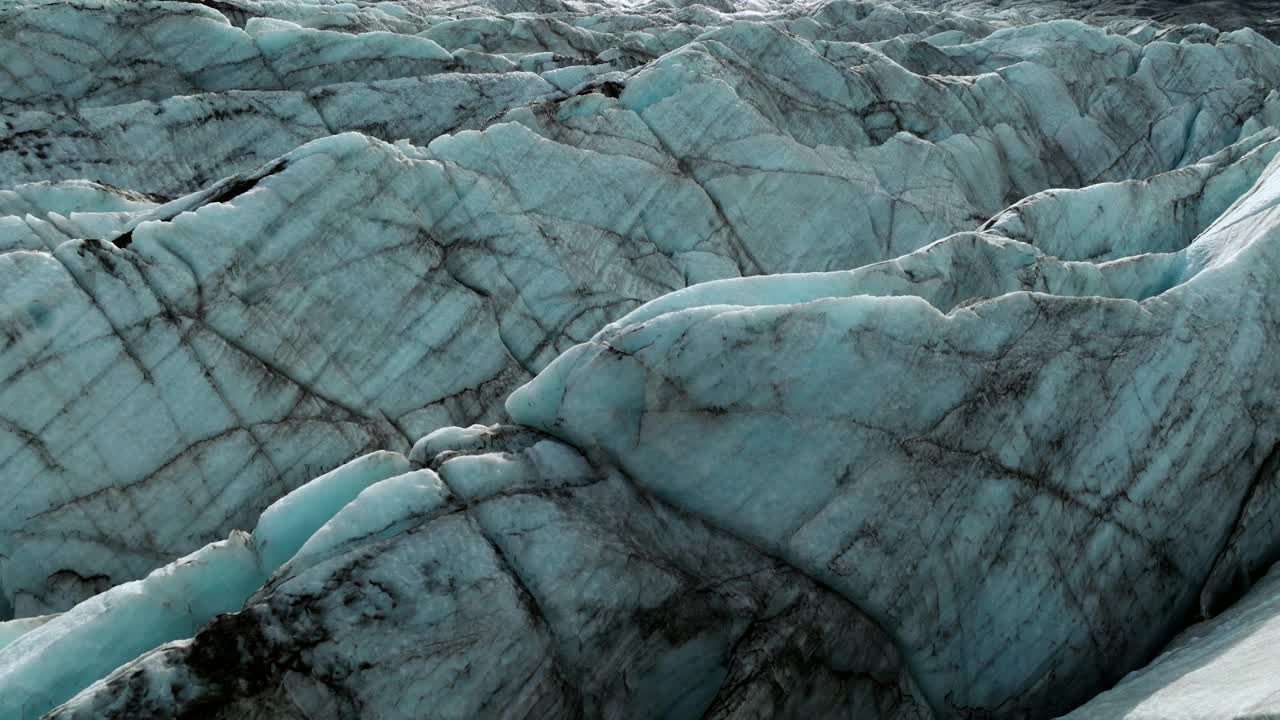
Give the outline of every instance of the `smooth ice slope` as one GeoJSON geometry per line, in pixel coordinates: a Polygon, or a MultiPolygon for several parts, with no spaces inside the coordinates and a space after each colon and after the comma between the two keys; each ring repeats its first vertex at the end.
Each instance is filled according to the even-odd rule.
{"type": "Polygon", "coordinates": [[[346,547],[375,538],[390,537],[428,519],[432,513],[449,507],[450,493],[433,471],[419,469],[373,484],[340,510],[306,541],[290,560],[290,572],[295,572],[304,565],[314,564],[346,547]]]}
{"type": "Polygon", "coordinates": [[[1151,664],[1125,678],[1117,687],[1102,694],[1069,715],[1063,720],[1245,720],[1280,716],[1280,678],[1275,670],[1280,663],[1280,572],[1274,570],[1235,605],[1220,616],[1186,630],[1151,664]]]}
{"type": "Polygon", "coordinates": [[[150,574],[146,579],[123,584],[92,598],[0,649],[0,718],[34,718],[72,696],[109,669],[165,641],[190,636],[214,615],[236,609],[266,579],[247,533],[235,533],[228,540],[217,542],[150,574]]]}
{"type": "Polygon", "coordinates": [[[0,718],[32,718],[59,704],[127,660],[168,641],[188,637],[217,614],[234,611],[336,513],[368,486],[409,471],[408,460],[396,453],[380,451],[356,459],[302,486],[266,509],[252,535],[241,531],[151,573],[145,579],[120,585],[79,604],[53,619],[45,618],[0,649],[0,718]]]}
{"type": "Polygon", "coordinates": [[[0,649],[58,616],[54,615],[38,616],[7,621],[0,624],[0,649]]]}
{"type": "MultiPolygon", "coordinates": [[[[1168,253],[1170,224],[1124,246],[1163,251],[1098,262],[1058,260],[996,231],[956,234],[896,260],[849,272],[725,280],[688,289],[643,306],[561,356],[507,401],[520,426],[443,428],[414,443],[410,461],[427,467],[371,486],[333,517],[238,613],[217,618],[190,639],[164,645],[125,664],[53,712],[52,718],[170,717],[197,709],[209,717],[338,715],[462,718],[499,706],[524,715],[604,717],[878,717],[1049,716],[1069,709],[1122,677],[1176,634],[1185,617],[1224,598],[1280,550],[1280,535],[1266,519],[1278,496],[1274,309],[1268,290],[1280,281],[1280,159],[1256,166],[1272,141],[1264,139],[1183,174],[1206,186],[1257,171],[1259,179],[1183,248],[1168,253]],[[1112,286],[1133,298],[1100,295],[1112,286]]],[[[1171,175],[1111,196],[1133,208],[1156,208],[1188,189],[1171,175]]],[[[1056,192],[1035,201],[1043,210],[1084,197],[1056,192]]],[[[1218,195],[1195,191],[1185,207],[1211,208],[1218,195]]],[[[1249,698],[1266,692],[1242,674],[1249,698]]]]}
{"type": "Polygon", "coordinates": [[[321,527],[365,489],[382,480],[409,472],[410,468],[407,458],[397,453],[379,451],[362,457],[309,482],[273,504],[261,516],[253,532],[254,543],[264,567],[274,570],[296,554],[321,527]]]}

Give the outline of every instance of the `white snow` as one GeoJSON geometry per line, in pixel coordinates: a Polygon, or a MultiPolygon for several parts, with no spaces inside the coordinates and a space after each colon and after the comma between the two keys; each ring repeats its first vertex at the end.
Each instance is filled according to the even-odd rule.
{"type": "Polygon", "coordinates": [[[1280,586],[1280,567],[1261,579],[1248,594],[1220,616],[1187,629],[1151,664],[1129,675],[1116,686],[1066,716],[1063,720],[1242,720],[1280,716],[1280,586]]]}

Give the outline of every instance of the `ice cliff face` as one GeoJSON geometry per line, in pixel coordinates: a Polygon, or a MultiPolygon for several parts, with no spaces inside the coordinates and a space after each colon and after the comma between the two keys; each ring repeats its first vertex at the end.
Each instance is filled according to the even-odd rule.
{"type": "MultiPolygon", "coordinates": [[[[643,493],[615,470],[595,467],[570,447],[528,431],[502,427],[437,433],[414,450],[428,467],[372,485],[338,513],[237,615],[223,616],[191,639],[167,644],[131,662],[53,713],[53,717],[146,717],[198,713],[221,717],[381,716],[386,717],[747,717],[843,715],[906,718],[929,717],[889,638],[845,598],[755,548],[643,493]]],[[[45,655],[28,653],[29,667],[41,665],[45,655]]],[[[59,632],[52,622],[40,631],[46,639],[59,632]]]]}
{"type": "MultiPolygon", "coordinates": [[[[897,632],[909,662],[934,707],[1038,710],[1075,699],[1055,676],[1096,687],[1115,679],[1109,667],[1130,667],[1151,652],[1203,600],[1211,606],[1226,578],[1259,570],[1237,566],[1228,538],[1252,503],[1269,503],[1277,451],[1274,306],[1267,289],[1275,282],[1275,201],[1280,185],[1264,180],[1182,252],[1097,263],[1045,262],[1030,248],[980,234],[958,234],[866,275],[757,277],[698,286],[643,307],[562,356],[507,402],[513,419],[601,452],[649,491],[739,534],[837,589],[897,632]],[[1005,267],[1003,282],[972,276],[959,294],[939,269],[1005,267]]],[[[1269,527],[1249,545],[1275,549],[1278,538],[1269,527]]]]}
{"type": "MultiPolygon", "coordinates": [[[[43,4],[6,10],[8,140],[0,148],[8,178],[38,181],[6,192],[2,247],[4,254],[3,304],[16,331],[5,356],[6,472],[20,479],[0,520],[0,590],[20,615],[55,611],[247,524],[260,508],[318,471],[371,448],[406,449],[411,440],[443,424],[499,420],[504,396],[566,349],[642,303],[695,282],[743,275],[856,267],[908,253],[952,232],[974,229],[1011,202],[1043,189],[1146,176],[1191,164],[1236,142],[1235,156],[1259,146],[1280,107],[1280,50],[1250,30],[1219,36],[1213,44],[1120,36],[1070,20],[1026,25],[856,3],[735,14],[700,7],[636,15],[597,7],[514,17],[473,9],[452,20],[410,12],[398,22],[339,6],[273,6],[277,19],[188,4],[43,4]],[[401,145],[350,135],[297,143],[352,127],[401,145]],[[208,177],[244,172],[201,189],[208,177]],[[85,525],[84,515],[124,520],[85,525]],[[327,30],[340,20],[358,35],[327,30]],[[122,429],[142,442],[120,443],[122,429]]],[[[1258,175],[1260,158],[1234,168],[1232,155],[1169,182],[1190,203],[1222,172],[1206,208],[1183,216],[1166,249],[1176,249],[1258,175]]]]}
{"type": "MultiPolygon", "coordinates": [[[[537,3],[67,2],[21,0],[0,14],[0,400],[0,619],[0,675],[0,717],[59,717],[1043,717],[1071,710],[1149,660],[1194,617],[1223,611],[1280,559],[1277,286],[1280,282],[1280,49],[1257,31],[1135,22],[1143,7],[960,3],[675,4],[537,3]]],[[[1187,694],[1184,672],[1226,678],[1241,661],[1186,642],[1078,712],[1084,717],[1157,717],[1187,694]]],[[[1196,695],[1197,718],[1263,712],[1275,699],[1266,679],[1239,678],[1239,700],[1196,695]]],[[[1206,631],[1265,647],[1266,632],[1239,629],[1272,614],[1262,587],[1206,631]]]]}

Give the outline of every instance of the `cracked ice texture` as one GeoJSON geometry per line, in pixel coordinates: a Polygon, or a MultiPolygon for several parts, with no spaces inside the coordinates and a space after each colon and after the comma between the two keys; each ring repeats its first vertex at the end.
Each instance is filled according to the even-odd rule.
{"type": "MultiPolygon", "coordinates": [[[[615,717],[745,712],[802,717],[840,707],[859,717],[1064,710],[1151,656],[1191,610],[1221,608],[1277,557],[1274,386],[1275,172],[1254,187],[1278,149],[1280,50],[1255,32],[1143,27],[1125,37],[1075,22],[965,16],[849,1],[797,7],[375,4],[358,6],[235,0],[210,8],[186,3],[28,2],[1,9],[0,170],[13,186],[0,197],[0,602],[23,615],[59,610],[251,524],[260,510],[305,480],[373,447],[407,451],[411,439],[444,424],[499,420],[507,391],[547,369],[510,402],[512,416],[576,444],[578,451],[523,429],[488,452],[432,461],[438,471],[382,483],[309,538],[310,526],[289,535],[303,550],[237,614],[132,662],[60,711],[82,717],[165,715],[208,702],[226,717],[307,715],[295,698],[416,717],[417,705],[386,707],[386,697],[449,697],[439,715],[466,717],[492,706],[615,717]],[[747,274],[853,269],[846,272],[689,284],[747,274]],[[417,673],[402,683],[373,663],[389,654],[417,673]]],[[[93,610],[24,632],[12,659],[93,610]]],[[[215,611],[208,604],[167,635],[186,634],[215,611]]],[[[104,664],[57,690],[59,700],[108,669],[104,664]]]]}
{"type": "Polygon", "coordinates": [[[17,281],[3,288],[10,340],[4,397],[8,471],[47,481],[12,485],[2,584],[24,614],[65,605],[97,578],[131,577],[236,526],[308,475],[370,447],[407,448],[408,440],[455,419],[493,419],[508,389],[615,315],[685,284],[687,273],[736,274],[712,205],[693,181],[664,174],[647,164],[560,148],[517,125],[502,125],[484,135],[445,139],[431,152],[389,146],[352,133],[315,142],[249,176],[234,178],[193,196],[147,211],[143,221],[114,243],[76,241],[0,255],[0,267],[17,281]],[[618,191],[595,203],[556,209],[575,189],[557,182],[537,191],[516,191],[526,177],[545,176],[564,152],[600,177],[618,191]],[[485,168],[512,153],[525,158],[502,184],[467,166],[485,168]],[[654,205],[702,215],[702,231],[686,216],[674,222],[654,205]],[[116,437],[123,427],[136,439],[123,454],[116,437]]]}
{"type": "Polygon", "coordinates": [[[20,634],[0,650],[0,717],[23,717],[41,713],[66,700],[119,665],[162,643],[190,636],[216,614],[234,611],[312,536],[365,488],[409,471],[409,463],[401,454],[381,451],[358,458],[302,486],[264,511],[251,534],[234,530],[229,538],[209,545],[154,572],[145,579],[119,585],[54,618],[38,618],[34,627],[19,627],[20,634]]]}
{"type": "MultiPolygon", "coordinates": [[[[424,468],[375,483],[335,514],[330,482],[299,490],[263,516],[308,523],[286,533],[292,558],[236,613],[128,662],[54,711],[53,717],[306,716],[325,709],[389,717],[469,717],[499,706],[530,715],[606,717],[807,717],[845,713],[855,717],[1042,716],[1069,709],[1138,665],[1177,632],[1186,616],[1263,571],[1280,546],[1265,510],[1276,502],[1280,440],[1274,370],[1277,318],[1265,292],[1279,277],[1280,142],[1266,134],[1190,168],[1106,190],[1132,220],[1124,256],[1065,261],[1039,250],[1076,236],[1069,222],[1037,223],[1096,205],[1097,190],[1053,191],[1031,198],[994,219],[988,231],[953,235],[903,257],[851,271],[725,280],[678,291],[643,306],[561,356],[507,402],[520,427],[444,428],[415,443],[408,460],[424,468]],[[1188,218],[1163,212],[1173,202],[1188,218]]],[[[1235,656],[1179,649],[1098,703],[1179,703],[1186,691],[1165,672],[1225,673],[1265,649],[1266,639],[1235,618],[1255,610],[1253,596],[1218,622],[1247,642],[1235,656]]],[[[1266,681],[1234,673],[1243,697],[1266,698],[1266,681]]],[[[25,642],[55,636],[71,623],[56,619],[25,642]]]]}
{"type": "MultiPolygon", "coordinates": [[[[425,144],[442,132],[483,127],[506,110],[570,95],[598,76],[630,72],[668,53],[708,53],[709,72],[742,98],[725,127],[821,144],[806,171],[840,176],[835,148],[854,151],[881,144],[898,130],[940,147],[918,162],[948,165],[947,172],[986,173],[997,155],[1019,165],[1007,181],[977,188],[1008,202],[1045,187],[1149,175],[1216,150],[1277,84],[1275,47],[1252,31],[1198,36],[1185,45],[1148,33],[1131,39],[1075,23],[1024,24],[850,1],[760,9],[548,4],[543,13],[508,15],[503,7],[411,4],[393,21],[380,8],[282,3],[221,3],[222,12],[193,3],[21,2],[0,11],[0,21],[10,32],[0,44],[7,73],[1,86],[0,166],[13,181],[80,178],[173,197],[269,160],[310,139],[348,129],[425,144]],[[835,122],[835,113],[859,115],[857,122],[835,122]],[[1036,157],[1043,149],[1066,158],[1036,157]]],[[[701,138],[705,146],[737,139],[711,133],[701,138]]],[[[734,159],[682,153],[685,162],[734,159]]],[[[991,200],[964,192],[968,204],[991,200]]]]}
{"type": "MultiPolygon", "coordinates": [[[[1202,205],[1160,249],[1176,250],[1260,172],[1262,147],[1279,108],[1280,49],[1248,30],[1175,44],[1139,34],[1134,40],[1068,20],[1031,25],[851,2],[773,10],[551,8],[556,14],[511,16],[483,5],[441,16],[420,4],[394,19],[382,8],[270,3],[221,12],[189,3],[25,3],[4,10],[7,129],[0,162],[18,186],[0,196],[0,260],[6,340],[0,376],[0,461],[9,481],[0,520],[0,592],[19,615],[55,611],[223,536],[305,479],[371,448],[406,449],[410,439],[443,424],[498,420],[506,392],[601,326],[650,300],[695,282],[752,274],[853,268],[895,257],[955,231],[971,230],[1028,193],[1188,168],[1168,185],[1168,200],[1202,205]],[[297,144],[347,128],[416,146],[343,135],[297,144]],[[77,64],[89,36],[105,60],[77,64]]],[[[1110,293],[1141,296],[1161,289],[1169,260],[1156,257],[1105,272],[1110,293]]],[[[1043,201],[1000,226],[1048,224],[1043,201]]]]}
{"type": "MultiPolygon", "coordinates": [[[[1044,261],[1029,247],[982,234],[954,236],[891,263],[842,274],[739,279],[707,284],[667,296],[604,328],[594,339],[565,353],[507,401],[512,418],[615,462],[644,489],[776,554],[848,597],[894,632],[930,704],[949,715],[980,709],[1039,714],[1069,709],[1149,656],[1226,576],[1258,569],[1237,565],[1228,552],[1239,521],[1255,503],[1273,502],[1277,445],[1275,355],[1280,338],[1270,290],[1280,278],[1276,201],[1280,191],[1280,167],[1273,162],[1261,180],[1182,251],[1099,264],[1044,261]],[[1005,272],[968,276],[956,267],[1001,267],[1024,266],[1019,293],[1005,272]],[[1118,274],[1124,293],[1102,295],[1118,274]]],[[[1251,536],[1248,551],[1275,554],[1280,539],[1270,527],[1251,536]]]]}
{"type": "Polygon", "coordinates": [[[1216,29],[1231,30],[1247,27],[1261,31],[1272,39],[1280,38],[1280,4],[1272,0],[1207,0],[1203,2],[1189,3],[1172,0],[941,0],[932,5],[955,12],[984,14],[996,12],[1036,18],[1074,17],[1128,31],[1156,32],[1156,28],[1143,28],[1149,21],[1174,26],[1158,31],[1172,38],[1187,36],[1200,37],[1212,36],[1216,29]],[[1215,28],[1203,25],[1210,22],[1215,28]]]}
{"type": "MultiPolygon", "coordinates": [[[[49,714],[52,718],[243,717],[299,718],[313,715],[398,718],[545,717],[651,718],[656,717],[742,718],[839,716],[906,719],[931,717],[887,636],[847,600],[757,549],[639,490],[613,469],[594,466],[572,448],[524,428],[476,427],[438,432],[418,443],[411,458],[429,466],[374,484],[330,519],[239,613],[217,617],[192,638],[166,644],[130,662],[49,714]]],[[[304,487],[286,500],[309,517],[316,514],[304,487]]]]}

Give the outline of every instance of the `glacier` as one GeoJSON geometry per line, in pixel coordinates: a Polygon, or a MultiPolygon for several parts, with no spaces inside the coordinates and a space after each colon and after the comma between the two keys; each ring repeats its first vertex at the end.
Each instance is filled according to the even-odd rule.
{"type": "Polygon", "coordinates": [[[1274,671],[1276,635],[1280,620],[1279,568],[1273,568],[1244,598],[1221,615],[1184,631],[1148,666],[1126,677],[1121,683],[1065,717],[1071,720],[1092,720],[1161,718],[1182,720],[1237,719],[1273,716],[1280,712],[1280,691],[1274,671]]]}
{"type": "Polygon", "coordinates": [[[169,717],[195,712],[228,717],[356,716],[465,718],[497,713],[539,717],[740,717],[742,712],[803,717],[832,711],[846,716],[931,717],[888,636],[840,595],[742,541],[647,495],[613,469],[598,467],[571,448],[523,427],[446,428],[423,439],[414,453],[427,467],[371,485],[331,519],[236,614],[219,616],[192,637],[169,642],[120,667],[53,711],[49,717],[169,717]],[[807,692],[780,694],[779,682],[807,692]]]}
{"type": "Polygon", "coordinates": [[[307,483],[270,506],[262,514],[252,534],[239,531],[149,574],[146,578],[119,585],[53,618],[41,618],[34,628],[29,625],[0,651],[0,717],[14,717],[50,709],[133,657],[167,641],[188,637],[217,614],[235,611],[286,561],[292,558],[340,509],[357,499],[361,491],[384,480],[405,475],[411,469],[405,456],[380,450],[357,459],[307,483]]]}
{"type": "MultiPolygon", "coordinates": [[[[1277,445],[1273,313],[1267,289],[1275,281],[1273,248],[1280,163],[1272,161],[1268,174],[1188,246],[1168,260],[1122,272],[1157,294],[1136,298],[1074,295],[1070,280],[1048,293],[989,286],[971,275],[970,302],[937,307],[937,276],[896,261],[899,285],[881,296],[874,282],[807,297],[809,275],[721,281],[667,296],[565,353],[507,401],[512,419],[602,453],[648,491],[735,533],[806,571],[894,628],[922,687],[935,707],[1040,707],[1070,700],[1067,688],[1045,682],[1057,675],[1103,687],[1119,678],[1107,665],[1132,666],[1202,603],[1211,606],[1236,574],[1257,574],[1254,552],[1274,559],[1278,539],[1271,526],[1236,521],[1254,505],[1272,503],[1277,445]],[[925,293],[903,293],[916,283],[925,293]]],[[[960,234],[916,253],[952,246],[951,267],[1002,264],[973,258],[1027,251],[960,234]]],[[[1026,279],[1053,278],[1029,263],[1026,279]]]]}
{"type": "MultiPolygon", "coordinates": [[[[1122,35],[1068,19],[1024,25],[842,1],[802,12],[658,14],[649,30],[635,15],[579,13],[581,28],[551,19],[426,18],[395,26],[353,19],[357,34],[303,26],[300,16],[239,25],[200,5],[97,4],[84,9],[83,26],[65,20],[74,7],[58,3],[23,4],[5,57],[27,56],[75,29],[101,38],[114,61],[80,68],[76,85],[34,64],[5,93],[14,118],[59,117],[52,131],[13,126],[0,166],[19,183],[6,193],[3,240],[3,299],[23,340],[6,352],[1,402],[7,471],[22,479],[0,519],[0,594],[19,616],[55,612],[247,525],[266,505],[322,470],[377,447],[406,452],[414,439],[444,425],[502,421],[504,397],[564,351],[649,300],[697,283],[745,275],[855,268],[899,257],[954,232],[976,230],[1009,205],[1046,189],[1095,186],[1195,167],[1206,184],[1175,175],[1169,201],[1204,207],[1169,239],[1174,250],[1255,178],[1269,149],[1241,159],[1273,134],[1280,105],[1280,51],[1252,30],[1223,33],[1211,43],[1122,35]],[[262,93],[263,107],[293,107],[303,86],[340,77],[352,79],[305,101],[345,107],[315,133],[360,129],[309,141],[295,133],[268,143],[257,114],[214,108],[237,132],[194,118],[171,127],[159,103],[262,93]],[[427,68],[408,49],[383,63],[355,62],[423,24],[436,47],[511,59],[560,53],[556,69],[472,73],[450,65],[427,68]],[[171,20],[177,38],[208,33],[211,56],[185,55],[181,66],[142,60],[171,20]],[[588,49],[610,57],[637,42],[652,55],[565,66],[588,49]],[[85,528],[85,514],[132,517],[125,532],[85,528]],[[169,140],[112,139],[82,121],[108,111],[103,127],[169,140]],[[117,454],[111,434],[122,425],[148,440],[117,454]],[[291,52],[333,72],[291,74],[291,52]],[[410,99],[425,92],[448,111],[417,112],[410,99]],[[139,146],[178,156],[137,157],[139,146]],[[164,507],[164,521],[144,519],[151,507],[164,507]]],[[[312,24],[346,7],[320,5],[312,24]]]]}
{"type": "Polygon", "coordinates": [[[1161,0],[669,1],[12,0],[0,7],[0,678],[0,718],[479,718],[1242,718],[1278,713],[1273,630],[1280,543],[1280,372],[1275,288],[1280,281],[1280,8],[1268,2],[1176,4],[1161,0]]]}

